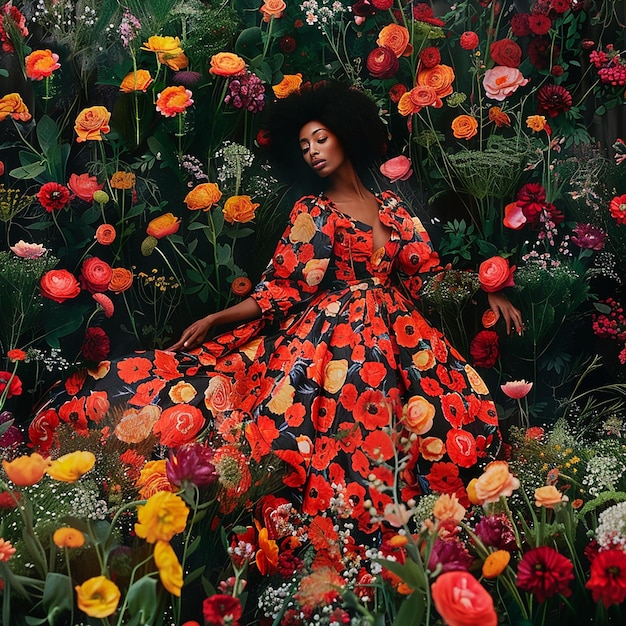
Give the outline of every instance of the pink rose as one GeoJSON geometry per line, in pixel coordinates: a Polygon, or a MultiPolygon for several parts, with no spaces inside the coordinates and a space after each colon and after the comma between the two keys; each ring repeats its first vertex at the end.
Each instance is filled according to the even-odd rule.
{"type": "Polygon", "coordinates": [[[527,223],[527,219],[523,212],[521,205],[516,202],[512,202],[505,206],[505,216],[503,220],[503,223],[505,227],[515,230],[519,230],[527,223]]]}
{"type": "Polygon", "coordinates": [[[411,160],[405,156],[401,155],[388,160],[380,166],[380,172],[385,176],[393,183],[399,180],[406,181],[413,173],[411,160]]]}
{"type": "Polygon", "coordinates": [[[512,94],[521,86],[525,86],[529,81],[521,73],[518,69],[504,66],[496,66],[485,72],[483,84],[487,97],[494,100],[502,101],[512,94]]]}
{"type": "Polygon", "coordinates": [[[20,239],[15,245],[10,247],[11,251],[17,256],[21,258],[31,259],[41,257],[47,250],[42,244],[28,243],[20,239]]]}
{"type": "Polygon", "coordinates": [[[480,283],[482,289],[487,292],[495,292],[507,287],[514,286],[513,274],[516,266],[510,267],[508,261],[502,257],[498,256],[494,256],[482,262],[479,268],[478,276],[480,283]]]}

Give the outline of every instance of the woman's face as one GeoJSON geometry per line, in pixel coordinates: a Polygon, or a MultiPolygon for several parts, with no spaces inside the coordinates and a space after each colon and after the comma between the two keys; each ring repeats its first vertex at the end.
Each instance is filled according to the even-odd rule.
{"type": "Polygon", "coordinates": [[[321,122],[314,120],[302,126],[299,135],[299,141],[303,156],[307,164],[321,177],[327,177],[336,172],[346,161],[345,153],[337,136],[321,122]]]}

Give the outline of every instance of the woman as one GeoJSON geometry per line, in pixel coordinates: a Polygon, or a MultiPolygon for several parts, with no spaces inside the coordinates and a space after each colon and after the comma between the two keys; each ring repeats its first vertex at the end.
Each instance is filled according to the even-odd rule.
{"type": "MultiPolygon", "coordinates": [[[[439,332],[426,321],[415,306],[423,274],[438,269],[439,260],[420,221],[411,217],[400,198],[388,190],[377,196],[366,187],[361,176],[385,151],[386,133],[374,103],[362,93],[337,84],[326,84],[276,102],[271,122],[272,149],[280,166],[300,183],[314,181],[316,194],[300,197],[263,277],[250,297],[236,305],[192,323],[169,351],[139,354],[105,366],[84,403],[85,412],[94,393],[106,394],[106,401],[134,407],[131,421],[149,405],[154,431],[165,445],[176,446],[206,426],[223,438],[244,432],[255,462],[271,452],[286,464],[283,480],[305,514],[316,515],[341,500],[344,515],[356,520],[361,531],[372,532],[386,515],[398,513],[397,502],[409,502],[432,489],[454,494],[467,502],[463,476],[496,455],[500,440],[496,410],[481,379],[439,332]],[[235,328],[205,343],[208,332],[219,325],[239,323],[235,328]]],[[[521,329],[521,316],[502,295],[489,294],[491,308],[506,319],[507,328],[521,329]]]]}

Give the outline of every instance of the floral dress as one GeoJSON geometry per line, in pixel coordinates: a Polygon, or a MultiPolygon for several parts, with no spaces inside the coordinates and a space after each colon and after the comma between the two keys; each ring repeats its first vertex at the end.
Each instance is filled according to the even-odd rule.
{"type": "MultiPolygon", "coordinates": [[[[222,448],[245,449],[250,462],[259,463],[270,454],[284,462],[283,482],[295,494],[303,514],[318,515],[341,500],[362,529],[369,532],[379,521],[399,513],[394,501],[408,502],[431,490],[455,495],[467,505],[466,481],[477,465],[493,458],[500,445],[497,413],[484,383],[437,329],[430,325],[414,305],[425,274],[437,269],[440,262],[420,221],[410,215],[400,198],[390,191],[378,195],[380,221],[392,233],[384,247],[374,251],[371,227],[339,211],[326,196],[305,196],[295,204],[288,225],[265,272],[251,296],[263,311],[261,317],[225,333],[189,353],[162,351],[135,354],[113,362],[105,362],[85,376],[70,378],[64,386],[71,397],[58,405],[58,419],[73,422],[78,430],[99,419],[115,405],[125,407],[113,433],[127,443],[155,436],[160,444],[175,447],[193,439],[203,430],[221,438],[222,448]]],[[[235,489],[246,489],[242,477],[235,489]]]]}

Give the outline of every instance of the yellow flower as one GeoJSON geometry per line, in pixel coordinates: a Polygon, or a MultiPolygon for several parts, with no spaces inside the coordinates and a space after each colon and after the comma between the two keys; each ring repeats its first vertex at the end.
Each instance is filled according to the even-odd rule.
{"type": "Polygon", "coordinates": [[[167,479],[166,470],[166,462],[165,458],[160,460],[150,461],[142,468],[137,484],[138,485],[140,498],[147,499],[160,491],[174,491],[174,489],[167,479]]]}
{"type": "Polygon", "coordinates": [[[170,58],[175,57],[183,53],[180,43],[181,43],[179,37],[163,36],[151,36],[145,44],[140,48],[143,50],[149,51],[164,55],[170,58]]]}
{"type": "Polygon", "coordinates": [[[539,132],[545,129],[546,125],[546,117],[539,115],[532,115],[527,118],[526,123],[528,127],[535,132],[539,132]]]}
{"type": "Polygon", "coordinates": [[[43,476],[47,467],[50,465],[50,459],[42,457],[39,453],[34,453],[29,456],[25,455],[17,458],[11,462],[4,460],[2,462],[2,466],[8,477],[16,486],[31,486],[37,483],[43,476]]]}
{"type": "Polygon", "coordinates": [[[53,541],[56,546],[62,548],[75,548],[82,547],[85,541],[84,534],[80,531],[71,527],[64,527],[56,530],[53,535],[53,541]]]}
{"type": "Polygon", "coordinates": [[[183,500],[179,496],[166,491],[159,491],[148,499],[145,505],[139,506],[137,510],[138,521],[135,525],[136,534],[150,543],[161,541],[169,542],[174,535],[181,532],[185,529],[189,511],[183,500]]]}
{"type": "Polygon", "coordinates": [[[279,84],[272,86],[272,90],[277,98],[284,98],[291,94],[291,93],[299,90],[302,83],[302,75],[298,73],[294,75],[285,75],[279,84]]]}
{"type": "Polygon", "coordinates": [[[145,92],[149,86],[153,81],[149,71],[143,69],[139,69],[136,71],[132,71],[124,77],[120,85],[120,91],[127,93],[139,91],[145,92]]]}
{"type": "Polygon", "coordinates": [[[125,190],[132,189],[135,184],[135,174],[133,173],[121,171],[117,171],[111,176],[110,184],[112,188],[125,190]]]}
{"type": "Polygon", "coordinates": [[[81,585],[75,587],[77,595],[77,600],[78,608],[89,616],[97,618],[105,618],[111,615],[116,611],[121,595],[120,591],[116,584],[111,581],[104,576],[97,576],[87,580],[81,585]]]}
{"type": "Polygon", "coordinates": [[[241,223],[246,223],[251,221],[254,219],[256,209],[261,205],[258,203],[253,203],[250,196],[246,195],[240,195],[238,196],[232,196],[227,199],[222,210],[225,220],[231,224],[236,222],[241,223]]]}
{"type": "Polygon", "coordinates": [[[495,578],[501,574],[505,570],[509,563],[511,555],[508,551],[502,550],[498,550],[488,555],[482,566],[482,573],[484,577],[488,579],[495,578]]]}
{"type": "Polygon", "coordinates": [[[154,559],[159,572],[160,579],[165,589],[175,596],[180,597],[183,584],[183,575],[182,568],[173,549],[169,543],[164,541],[157,541],[154,550],[154,559]]]}
{"type": "Polygon", "coordinates": [[[76,481],[83,475],[92,469],[95,463],[95,455],[88,451],[78,451],[61,456],[52,462],[46,471],[49,476],[58,481],[71,483],[76,481]]]}

